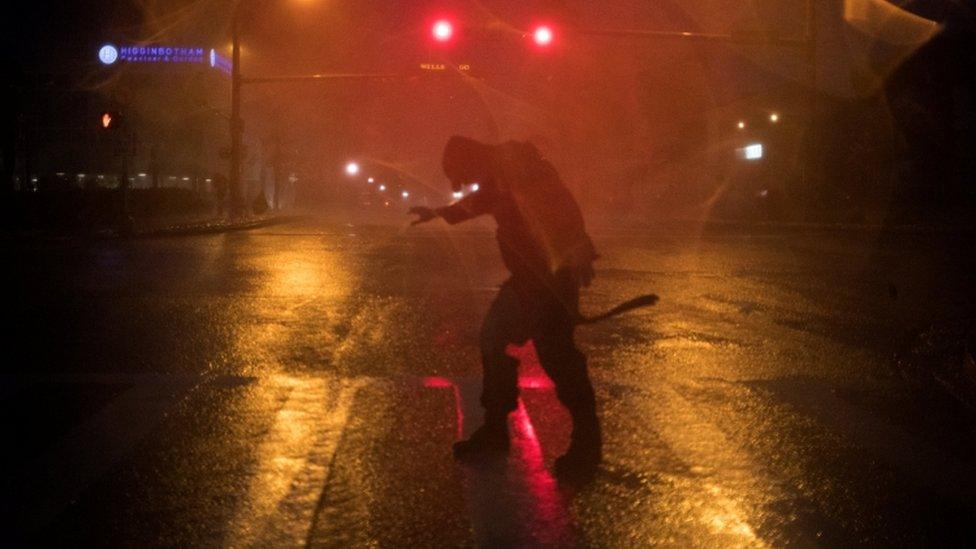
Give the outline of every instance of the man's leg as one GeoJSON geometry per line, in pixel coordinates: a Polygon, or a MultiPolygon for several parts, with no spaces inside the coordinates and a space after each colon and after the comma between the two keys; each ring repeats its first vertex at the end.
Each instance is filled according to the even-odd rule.
{"type": "Polygon", "coordinates": [[[506,348],[511,343],[517,343],[526,339],[523,334],[524,316],[518,297],[511,282],[506,282],[493,302],[482,326],[480,341],[483,370],[483,385],[481,403],[485,410],[485,423],[467,440],[454,444],[455,455],[460,458],[484,452],[507,451],[509,444],[507,421],[508,414],[516,409],[518,396],[517,375],[518,360],[506,354],[506,348]]]}
{"type": "Polygon", "coordinates": [[[573,423],[570,447],[566,454],[556,461],[557,473],[571,475],[578,474],[591,475],[602,458],[602,436],[596,410],[595,394],[588,373],[585,355],[576,347],[573,337],[574,326],[568,318],[557,319],[542,326],[534,340],[541,364],[556,386],[557,397],[570,413],[573,423]]]}

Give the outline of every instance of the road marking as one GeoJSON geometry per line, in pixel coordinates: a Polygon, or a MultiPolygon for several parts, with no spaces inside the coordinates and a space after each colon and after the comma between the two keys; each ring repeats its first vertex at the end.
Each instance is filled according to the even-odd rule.
{"type": "Polygon", "coordinates": [[[769,498],[772,483],[759,473],[760,469],[747,454],[718,427],[704,418],[699,409],[668,384],[661,384],[652,405],[658,409],[652,414],[654,427],[665,442],[679,458],[689,465],[695,476],[671,479],[683,494],[683,507],[692,519],[713,536],[715,541],[725,545],[766,546],[750,524],[757,498],[769,498]]]}
{"type": "Polygon", "coordinates": [[[295,546],[304,544],[313,521],[321,491],[326,482],[358,389],[366,382],[362,379],[341,379],[329,377],[300,378],[281,375],[272,379],[278,387],[286,387],[289,392],[286,402],[277,413],[272,426],[255,451],[258,460],[246,494],[229,526],[228,545],[232,547],[264,547],[295,546]]]}

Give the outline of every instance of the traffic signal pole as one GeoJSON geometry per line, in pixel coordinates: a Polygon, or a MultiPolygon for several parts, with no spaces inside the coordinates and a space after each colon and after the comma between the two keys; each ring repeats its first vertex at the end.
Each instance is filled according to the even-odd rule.
{"type": "Polygon", "coordinates": [[[229,123],[231,136],[230,156],[229,193],[230,197],[229,216],[236,217],[241,211],[242,182],[241,175],[243,131],[243,121],[241,115],[241,94],[242,78],[240,70],[240,26],[242,1],[238,0],[235,4],[232,20],[232,59],[231,114],[229,123]]]}

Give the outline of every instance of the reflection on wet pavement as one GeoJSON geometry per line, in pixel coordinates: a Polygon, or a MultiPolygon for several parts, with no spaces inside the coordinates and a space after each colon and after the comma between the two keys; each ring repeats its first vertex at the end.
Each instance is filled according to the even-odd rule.
{"type": "Polygon", "coordinates": [[[17,252],[14,270],[22,287],[41,296],[11,312],[10,337],[40,334],[59,344],[10,357],[18,369],[0,390],[10,424],[33,416],[53,431],[30,440],[35,459],[10,459],[5,509],[13,539],[63,545],[415,547],[442,546],[650,546],[911,545],[973,539],[973,423],[895,369],[891,352],[907,329],[962,314],[961,278],[932,287],[928,254],[957,256],[923,246],[871,255],[863,241],[828,235],[767,237],[612,234],[597,240],[602,256],[594,286],[584,294],[584,309],[591,312],[648,290],[663,296],[659,306],[578,331],[593,374],[606,441],[605,462],[591,486],[563,487],[552,476],[553,459],[566,449],[569,421],[528,345],[509,349],[522,363],[520,405],[510,420],[514,445],[507,460],[463,467],[452,459],[450,445],[481,423],[477,324],[503,276],[491,235],[309,224],[251,233],[124,243],[56,244],[58,272],[44,252],[17,252]],[[31,289],[31,283],[70,280],[58,296],[31,289]],[[57,410],[38,396],[56,386],[65,403],[57,410]],[[888,279],[899,284],[899,300],[889,297],[888,279]]]}

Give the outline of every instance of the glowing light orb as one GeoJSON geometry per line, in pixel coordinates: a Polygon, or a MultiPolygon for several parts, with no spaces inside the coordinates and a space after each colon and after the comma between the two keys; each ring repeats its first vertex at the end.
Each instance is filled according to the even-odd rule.
{"type": "Polygon", "coordinates": [[[432,35],[435,40],[441,42],[445,42],[451,39],[454,33],[453,25],[450,21],[442,19],[435,22],[432,28],[432,35]]]}
{"type": "Polygon", "coordinates": [[[553,42],[554,34],[552,29],[547,25],[537,26],[533,33],[533,39],[536,44],[543,47],[548,46],[553,42]]]}
{"type": "Polygon", "coordinates": [[[101,63],[105,65],[110,65],[115,63],[119,57],[118,49],[114,45],[106,44],[99,49],[98,56],[101,63]]]}
{"type": "Polygon", "coordinates": [[[345,167],[346,174],[350,176],[356,176],[360,171],[360,166],[355,162],[348,162],[345,167]]]}

